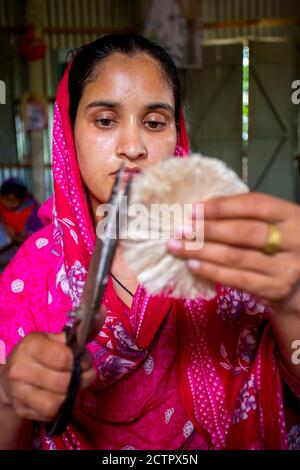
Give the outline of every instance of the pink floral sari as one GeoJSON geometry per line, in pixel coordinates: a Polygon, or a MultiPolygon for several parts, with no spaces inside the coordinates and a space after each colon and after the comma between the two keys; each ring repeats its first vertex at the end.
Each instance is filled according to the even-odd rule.
{"type": "MultiPolygon", "coordinates": [[[[151,297],[142,286],[138,286],[130,309],[117,295],[110,278],[104,300],[108,313],[105,325],[88,346],[97,375],[95,382],[80,393],[72,421],[60,437],[49,438],[45,433],[43,424],[38,427],[39,445],[44,449],[273,449],[300,448],[300,427],[295,414],[285,404],[283,391],[285,386],[295,401],[300,395],[300,387],[285,369],[278,359],[275,339],[267,319],[268,310],[248,294],[234,289],[217,286],[217,295],[211,301],[183,299],[179,301],[160,297],[151,297]]],[[[0,338],[8,353],[27,334],[33,331],[60,332],[68,321],[67,313],[79,304],[95,240],[95,235],[76,158],[68,111],[68,70],[59,85],[55,107],[53,138],[53,159],[54,195],[41,207],[40,216],[46,226],[27,240],[1,277],[0,300],[0,338]]],[[[176,155],[183,156],[189,152],[184,120],[181,113],[176,155]]]]}

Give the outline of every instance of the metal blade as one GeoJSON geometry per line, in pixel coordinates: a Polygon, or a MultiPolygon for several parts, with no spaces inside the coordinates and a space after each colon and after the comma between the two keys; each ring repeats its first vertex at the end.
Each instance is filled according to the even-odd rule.
{"type": "MultiPolygon", "coordinates": [[[[119,172],[113,188],[109,202],[113,207],[113,211],[108,224],[107,236],[103,239],[97,238],[95,248],[92,256],[84,289],[78,313],[81,320],[80,324],[77,329],[77,345],[79,349],[78,354],[82,351],[92,330],[96,320],[96,315],[99,311],[100,307],[107,284],[116,249],[119,239],[119,229],[118,225],[119,221],[120,201],[122,196],[128,195],[131,178],[129,180],[123,193],[120,190],[121,185],[124,174],[124,165],[119,172]]],[[[98,317],[97,324],[101,329],[101,323],[105,321],[105,317],[100,319],[100,326],[98,317]]]]}

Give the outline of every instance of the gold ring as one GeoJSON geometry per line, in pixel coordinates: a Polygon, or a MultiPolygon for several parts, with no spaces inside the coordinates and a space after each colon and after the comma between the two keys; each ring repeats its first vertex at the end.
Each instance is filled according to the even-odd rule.
{"type": "Polygon", "coordinates": [[[280,230],[277,224],[270,224],[272,223],[268,224],[269,230],[267,241],[264,247],[264,252],[268,254],[274,254],[279,250],[282,240],[282,235],[280,230]]]}

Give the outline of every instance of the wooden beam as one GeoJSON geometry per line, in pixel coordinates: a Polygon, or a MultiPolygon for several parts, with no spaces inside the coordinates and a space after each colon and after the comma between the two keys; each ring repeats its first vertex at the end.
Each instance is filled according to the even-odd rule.
{"type": "MultiPolygon", "coordinates": [[[[300,18],[287,17],[285,18],[266,18],[243,20],[233,20],[213,22],[203,22],[203,29],[215,29],[238,28],[255,26],[258,27],[292,26],[300,25],[300,18]]],[[[125,28],[105,27],[82,28],[72,27],[44,27],[43,32],[51,34],[103,34],[127,32],[133,32],[137,30],[143,25],[139,24],[135,25],[132,25],[125,28]]],[[[25,27],[4,26],[0,26],[0,33],[9,33],[13,32],[17,34],[25,34],[25,27]]]]}
{"type": "Polygon", "coordinates": [[[261,19],[238,20],[230,21],[232,20],[227,21],[217,22],[203,22],[203,29],[215,29],[234,28],[249,27],[251,26],[264,27],[287,26],[300,25],[300,18],[259,18],[261,19]]]}

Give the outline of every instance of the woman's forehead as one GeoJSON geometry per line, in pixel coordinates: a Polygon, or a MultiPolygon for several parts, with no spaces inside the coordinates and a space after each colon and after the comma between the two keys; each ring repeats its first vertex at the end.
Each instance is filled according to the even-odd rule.
{"type": "Polygon", "coordinates": [[[85,101],[97,96],[108,97],[116,101],[132,99],[136,99],[148,101],[157,101],[166,100],[173,104],[174,100],[174,96],[172,88],[168,82],[160,64],[145,54],[137,54],[133,56],[129,56],[119,53],[114,53],[103,62],[95,71],[93,79],[86,87],[83,96],[85,101]]]}
{"type": "Polygon", "coordinates": [[[106,58],[100,62],[98,66],[96,66],[92,75],[96,81],[103,72],[107,71],[108,73],[112,71],[139,71],[141,74],[146,73],[157,76],[161,81],[165,82],[166,78],[164,72],[160,63],[148,54],[142,52],[129,55],[124,53],[118,52],[114,52],[106,58]]]}

